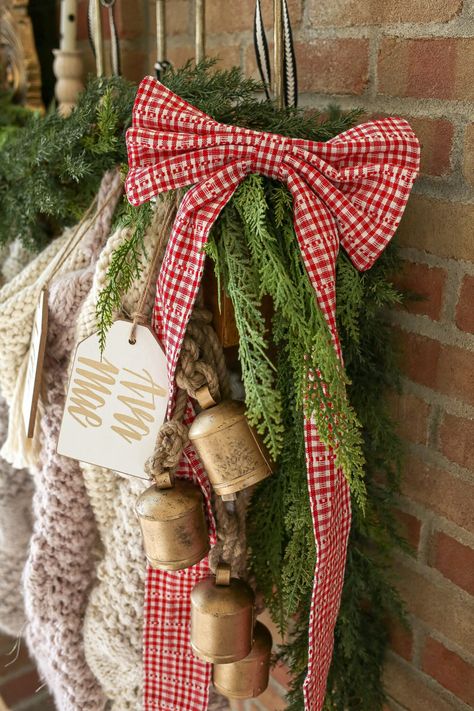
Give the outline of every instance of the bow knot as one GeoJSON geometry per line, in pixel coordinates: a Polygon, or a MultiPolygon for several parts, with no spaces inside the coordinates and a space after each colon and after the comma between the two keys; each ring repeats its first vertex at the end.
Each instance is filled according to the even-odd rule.
{"type": "MultiPolygon", "coordinates": [[[[125,185],[130,203],[137,205],[164,191],[193,185],[194,206],[224,192],[233,192],[247,174],[254,172],[286,183],[300,209],[295,211],[295,227],[301,242],[311,243],[317,235],[328,245],[337,248],[340,241],[357,268],[365,269],[371,266],[392,236],[399,222],[419,167],[419,144],[409,124],[404,119],[388,118],[359,125],[326,142],[303,140],[219,123],[178,97],[152,77],[146,77],[141,83],[134,109],[132,126],[127,133],[130,172],[125,185]],[[303,219],[304,230],[297,228],[303,219]]],[[[188,210],[193,203],[189,193],[180,210],[188,210]]]]}
{"type": "MultiPolygon", "coordinates": [[[[249,172],[255,172],[284,182],[293,196],[294,225],[303,260],[320,307],[332,331],[335,346],[340,354],[336,327],[335,278],[336,260],[340,243],[359,270],[370,267],[391,238],[401,217],[419,166],[419,144],[409,125],[402,119],[388,118],[359,125],[324,143],[291,138],[220,124],[149,77],[142,80],[134,107],[132,127],[127,134],[130,171],[125,185],[130,202],[137,205],[164,191],[192,185],[181,202],[157,282],[154,321],[157,334],[166,349],[171,390],[170,415],[174,405],[174,378],[177,361],[204,270],[204,248],[211,226],[249,172]]],[[[305,442],[309,493],[317,555],[310,617],[308,671],[304,686],[307,711],[320,711],[323,705],[325,685],[331,656],[334,624],[343,583],[345,553],[350,527],[350,495],[347,480],[336,467],[333,454],[326,452],[313,422],[305,420],[305,442]]],[[[183,708],[183,700],[167,680],[173,677],[186,680],[186,690],[198,687],[208,672],[195,659],[191,668],[187,649],[171,663],[161,636],[150,665],[160,680],[160,699],[177,699],[176,708],[183,708]]],[[[207,688],[191,707],[207,709],[207,688]]],[[[190,463],[200,483],[206,479],[195,458],[190,463]]],[[[179,599],[179,616],[190,613],[184,600],[179,599]]],[[[179,585],[176,578],[166,581],[167,590],[179,585]]],[[[169,612],[167,603],[160,611],[165,616],[169,612]]]]}

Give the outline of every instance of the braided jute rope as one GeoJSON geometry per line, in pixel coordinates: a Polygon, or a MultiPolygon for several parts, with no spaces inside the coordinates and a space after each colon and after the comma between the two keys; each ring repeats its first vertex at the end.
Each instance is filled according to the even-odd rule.
{"type": "MultiPolygon", "coordinates": [[[[145,469],[149,477],[159,483],[171,479],[174,470],[178,465],[188,441],[188,429],[182,422],[186,409],[188,396],[195,398],[198,390],[204,386],[208,387],[212,398],[217,402],[230,396],[230,385],[222,346],[212,325],[212,314],[201,306],[201,296],[192,313],[183,343],[176,373],[176,382],[178,389],[175,407],[172,418],[163,424],[158,435],[154,453],[147,462],[145,469]]],[[[219,496],[213,495],[213,501],[216,518],[217,542],[209,556],[210,568],[214,573],[219,562],[224,561],[230,565],[234,574],[244,578],[247,552],[245,529],[246,513],[252,490],[247,489],[238,493],[235,502],[224,503],[219,496]]]]}

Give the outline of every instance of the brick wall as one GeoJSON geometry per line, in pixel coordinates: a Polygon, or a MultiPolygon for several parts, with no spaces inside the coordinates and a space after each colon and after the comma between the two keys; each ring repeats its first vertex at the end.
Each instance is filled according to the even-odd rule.
{"type": "MultiPolygon", "coordinates": [[[[403,395],[393,404],[407,448],[403,495],[399,501],[400,517],[413,547],[413,555],[399,556],[393,572],[409,608],[411,633],[395,628],[386,670],[386,686],[392,711],[465,711],[474,707],[474,429],[474,0],[290,0],[300,78],[301,104],[322,107],[332,100],[345,107],[364,107],[368,115],[396,114],[409,118],[422,143],[422,173],[398,234],[406,267],[399,283],[423,294],[425,299],[391,315],[403,349],[403,395]]],[[[247,75],[256,75],[252,41],[253,0],[207,0],[208,55],[220,55],[224,65],[240,64],[247,75]]],[[[123,42],[125,74],[136,81],[153,70],[153,2],[122,0],[119,20],[123,42]]],[[[193,55],[193,4],[187,0],[168,1],[169,59],[178,65],[193,55]]],[[[284,709],[281,697],[287,680],[284,669],[278,669],[266,694],[256,701],[234,706],[241,711],[284,709]]],[[[267,27],[271,22],[271,0],[263,1],[267,27]]],[[[92,67],[90,52],[86,63],[92,67]]]]}

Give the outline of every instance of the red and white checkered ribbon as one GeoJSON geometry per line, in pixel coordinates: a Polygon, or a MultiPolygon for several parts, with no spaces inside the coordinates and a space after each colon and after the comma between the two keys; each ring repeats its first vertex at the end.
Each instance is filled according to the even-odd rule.
{"type": "MultiPolygon", "coordinates": [[[[193,185],[180,205],[158,280],[154,316],[155,327],[167,353],[171,396],[170,414],[174,405],[174,375],[185,331],[202,278],[205,257],[203,250],[210,228],[242,180],[253,172],[284,182],[293,195],[294,224],[303,260],[340,356],[335,317],[335,266],[340,243],[359,270],[371,267],[395,232],[419,168],[419,144],[409,124],[403,119],[387,118],[357,126],[324,143],[290,138],[218,123],[168,90],[152,77],[142,80],[133,110],[133,124],[126,134],[130,168],[126,184],[129,201],[137,206],[159,193],[193,185]]],[[[313,421],[305,420],[305,435],[308,483],[317,552],[309,634],[309,668],[304,686],[306,710],[321,711],[333,646],[333,632],[339,608],[351,516],[349,487],[343,473],[334,466],[334,455],[322,445],[313,421]]],[[[149,570],[145,606],[145,708],[172,711],[200,711],[207,707],[210,666],[194,658],[189,645],[190,592],[196,581],[209,573],[206,560],[190,569],[174,573],[149,570]]],[[[209,500],[209,483],[197,458],[189,446],[179,473],[199,482],[209,500]]]]}

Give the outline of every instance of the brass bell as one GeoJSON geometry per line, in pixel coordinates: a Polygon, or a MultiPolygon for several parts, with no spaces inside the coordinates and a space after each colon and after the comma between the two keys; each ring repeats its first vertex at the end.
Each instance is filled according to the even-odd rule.
{"type": "Polygon", "coordinates": [[[146,557],[152,568],[167,570],[179,570],[190,567],[200,561],[208,552],[210,547],[206,520],[204,512],[202,492],[192,482],[178,478],[173,483],[169,475],[163,475],[159,485],[155,484],[147,489],[138,497],[135,508],[141,527],[146,557]]]}
{"type": "Polygon", "coordinates": [[[199,582],[191,592],[191,646],[195,654],[200,658],[211,663],[226,664],[242,659],[250,653],[253,640],[254,612],[254,593],[244,581],[230,577],[230,567],[225,564],[219,564],[215,578],[207,578],[199,582]]]}
{"type": "Polygon", "coordinates": [[[271,634],[267,627],[261,623],[257,621],[254,632],[254,642],[250,654],[242,660],[228,664],[215,664],[213,671],[213,683],[218,692],[227,697],[239,699],[247,699],[256,697],[263,693],[268,686],[270,669],[270,662],[272,646],[272,639],[271,634]]]}
{"type": "Polygon", "coordinates": [[[241,402],[227,399],[216,405],[209,392],[208,387],[203,387],[196,394],[199,403],[203,410],[196,416],[189,431],[189,437],[201,459],[215,492],[225,499],[235,499],[235,493],[261,481],[272,473],[270,459],[259,436],[249,425],[245,415],[245,405],[241,402]]]}

